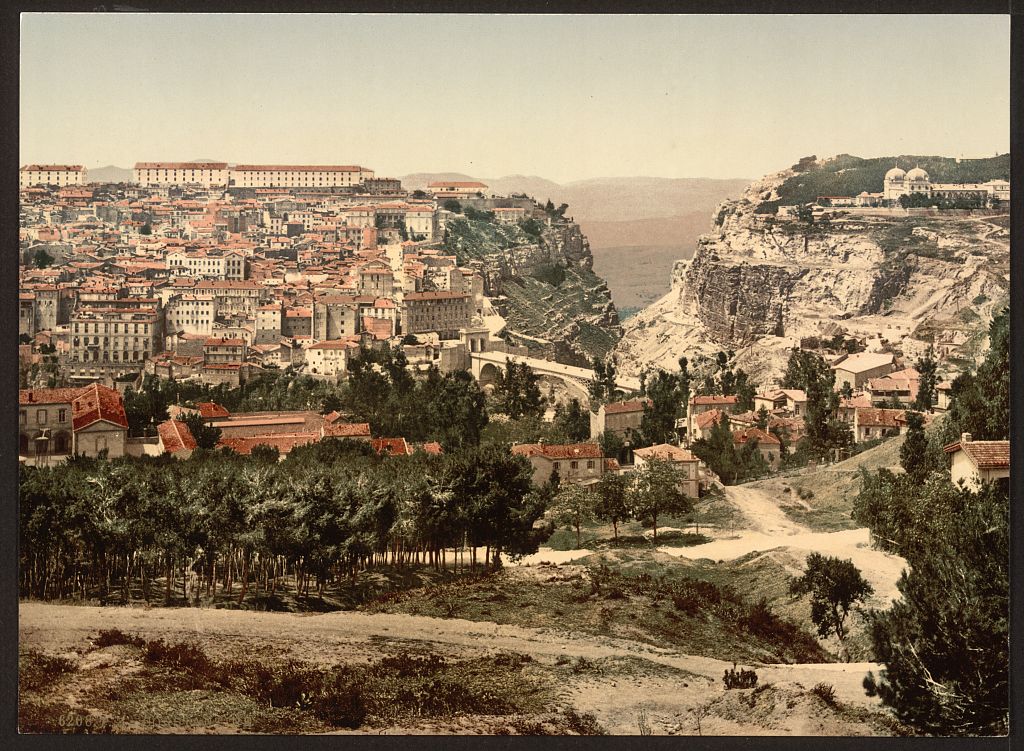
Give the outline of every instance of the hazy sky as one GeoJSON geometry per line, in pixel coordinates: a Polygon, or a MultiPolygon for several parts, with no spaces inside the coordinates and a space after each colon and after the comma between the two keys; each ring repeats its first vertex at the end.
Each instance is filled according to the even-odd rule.
{"type": "Polygon", "coordinates": [[[754,177],[786,167],[803,155],[920,153],[982,157],[1009,150],[1009,16],[716,16],[214,15],[108,14],[28,14],[22,15],[20,161],[132,166],[137,161],[211,158],[235,163],[357,163],[393,176],[422,171],[459,171],[482,177],[534,173],[560,182],[599,176],[754,177]]]}

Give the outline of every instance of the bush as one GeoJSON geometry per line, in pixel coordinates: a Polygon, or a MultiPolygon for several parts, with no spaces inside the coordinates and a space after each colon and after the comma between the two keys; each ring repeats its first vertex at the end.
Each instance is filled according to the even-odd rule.
{"type": "Polygon", "coordinates": [[[811,689],[811,693],[819,698],[828,705],[834,708],[837,704],[834,687],[830,684],[819,682],[811,689]]]}
{"type": "Polygon", "coordinates": [[[71,660],[61,657],[50,656],[40,652],[32,650],[23,654],[19,661],[19,688],[21,692],[32,691],[40,691],[53,685],[64,676],[77,670],[76,664],[71,660]]]}
{"type": "Polygon", "coordinates": [[[606,732],[597,720],[595,715],[591,713],[587,713],[579,714],[574,708],[566,708],[563,713],[568,728],[579,735],[585,735],[589,736],[600,735],[606,735],[606,732]]]}
{"type": "Polygon", "coordinates": [[[756,686],[758,681],[758,677],[755,671],[745,669],[737,671],[735,661],[734,668],[725,671],[723,681],[727,690],[732,689],[741,689],[752,688],[756,686]]]}
{"type": "Polygon", "coordinates": [[[120,629],[115,628],[100,631],[97,636],[92,639],[93,644],[97,647],[101,648],[118,645],[126,645],[130,646],[141,647],[145,645],[145,640],[137,635],[132,635],[121,631],[120,629]]]}

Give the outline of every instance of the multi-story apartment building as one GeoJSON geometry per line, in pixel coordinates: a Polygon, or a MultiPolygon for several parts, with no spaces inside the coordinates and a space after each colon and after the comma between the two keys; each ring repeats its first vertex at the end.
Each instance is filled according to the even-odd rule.
{"type": "Polygon", "coordinates": [[[204,365],[237,364],[245,362],[247,355],[247,347],[245,341],[239,338],[222,338],[212,337],[205,340],[203,345],[204,365]]]}
{"type": "Polygon", "coordinates": [[[374,178],[374,171],[358,165],[268,165],[246,164],[236,166],[230,171],[233,187],[346,187],[357,186],[365,180],[374,178]]]}
{"type": "Polygon", "coordinates": [[[262,302],[267,289],[257,281],[251,280],[199,280],[194,287],[194,291],[199,294],[210,294],[215,296],[219,313],[253,315],[262,302]]]}
{"type": "Polygon", "coordinates": [[[19,336],[26,336],[33,337],[36,332],[36,295],[32,292],[21,292],[19,295],[19,336]]]}
{"type": "Polygon", "coordinates": [[[94,457],[105,451],[111,459],[124,455],[128,424],[121,396],[117,391],[98,384],[92,384],[83,388],[37,389],[19,391],[19,460],[35,464],[66,459],[74,453],[94,457]]]}
{"type": "Polygon", "coordinates": [[[390,297],[394,289],[394,277],[391,267],[383,261],[370,261],[360,268],[358,274],[358,286],[360,294],[375,297],[390,297]]]}
{"type": "Polygon", "coordinates": [[[335,378],[346,373],[349,351],[358,351],[358,343],[347,340],[333,340],[331,341],[321,341],[306,348],[306,371],[311,374],[335,378]]]}
{"type": "Polygon", "coordinates": [[[415,236],[431,242],[435,239],[437,232],[437,225],[434,207],[430,205],[418,204],[409,204],[406,209],[404,218],[406,229],[411,239],[415,236]]]}
{"type": "Polygon", "coordinates": [[[316,341],[335,340],[358,333],[359,311],[359,297],[347,295],[327,295],[314,300],[312,312],[312,324],[311,335],[316,341]]]}
{"type": "Polygon", "coordinates": [[[436,331],[441,339],[459,339],[459,330],[467,327],[471,324],[473,311],[473,301],[469,295],[451,292],[420,292],[405,294],[402,304],[401,322],[403,333],[414,334],[436,331]]]}
{"type": "Polygon", "coordinates": [[[206,186],[227,186],[230,176],[227,163],[213,162],[140,162],[135,165],[133,172],[134,182],[142,186],[164,185],[200,184],[206,186]]]}
{"type": "Polygon", "coordinates": [[[224,280],[242,280],[246,278],[247,266],[244,254],[236,250],[187,252],[183,250],[167,253],[165,260],[166,268],[174,273],[186,273],[193,276],[224,280]]]}
{"type": "Polygon", "coordinates": [[[72,379],[111,379],[121,375],[141,372],[147,359],[153,354],[162,350],[162,335],[161,316],[155,308],[96,307],[82,307],[71,315],[71,341],[67,362],[68,376],[72,379]]]}
{"type": "Polygon", "coordinates": [[[19,187],[23,188],[38,185],[51,185],[56,186],[81,185],[87,182],[87,170],[81,165],[39,164],[32,164],[21,167],[19,171],[19,187]]]}
{"type": "Polygon", "coordinates": [[[168,336],[177,333],[199,334],[208,336],[212,334],[213,328],[217,313],[217,300],[212,294],[179,294],[171,297],[164,309],[165,317],[165,331],[168,336]]]}
{"type": "Polygon", "coordinates": [[[375,195],[383,195],[400,193],[402,191],[401,180],[393,178],[381,178],[374,178],[364,179],[362,186],[363,191],[368,194],[375,195]]]}

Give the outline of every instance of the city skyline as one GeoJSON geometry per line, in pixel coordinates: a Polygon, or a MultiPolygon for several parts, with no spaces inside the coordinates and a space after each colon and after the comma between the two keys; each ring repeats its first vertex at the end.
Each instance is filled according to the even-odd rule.
{"type": "Polygon", "coordinates": [[[22,15],[20,161],[131,168],[136,161],[209,158],[235,163],[362,164],[385,176],[422,172],[461,172],[482,178],[530,173],[563,183],[603,176],[752,177],[781,169],[808,154],[991,156],[1009,149],[1009,16],[594,16],[26,14],[22,15]],[[67,61],[51,52],[74,45],[77,87],[67,86],[67,61]],[[957,55],[937,55],[955,44],[957,55]]]}

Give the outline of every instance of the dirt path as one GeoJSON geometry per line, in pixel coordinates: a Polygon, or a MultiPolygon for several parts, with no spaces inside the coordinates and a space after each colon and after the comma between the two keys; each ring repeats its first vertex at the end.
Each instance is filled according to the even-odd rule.
{"type": "Polygon", "coordinates": [[[610,733],[638,734],[637,717],[647,717],[655,734],[692,734],[692,710],[714,702],[722,705],[703,725],[704,734],[790,734],[810,731],[827,734],[872,734],[881,732],[877,723],[845,719],[820,709],[807,690],[820,681],[832,684],[841,703],[877,717],[878,701],[865,696],[861,684],[865,672],[878,666],[841,663],[756,666],[761,683],[775,684],[771,690],[787,697],[785,704],[773,700],[765,717],[746,719],[731,716],[740,692],[725,691],[720,678],[730,663],[623,640],[577,633],[420,616],[345,612],[302,614],[180,608],[111,608],[22,603],[19,616],[21,647],[80,658],[90,646],[90,638],[103,629],[117,628],[152,639],[197,641],[211,655],[225,657],[240,653],[283,659],[291,657],[326,663],[369,660],[398,649],[423,649],[463,658],[506,650],[526,654],[543,664],[554,665],[582,658],[597,666],[560,686],[557,697],[584,712],[593,712],[610,733]]]}
{"type": "Polygon", "coordinates": [[[741,512],[746,520],[748,530],[766,535],[775,536],[802,534],[810,532],[809,528],[792,521],[764,491],[748,486],[738,485],[725,487],[726,499],[741,512]]]}

